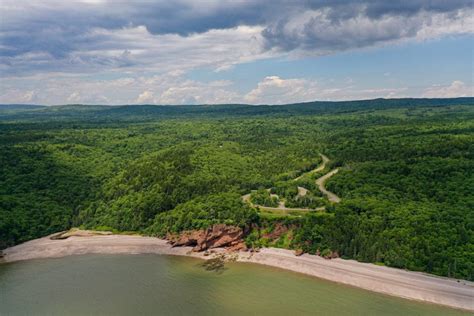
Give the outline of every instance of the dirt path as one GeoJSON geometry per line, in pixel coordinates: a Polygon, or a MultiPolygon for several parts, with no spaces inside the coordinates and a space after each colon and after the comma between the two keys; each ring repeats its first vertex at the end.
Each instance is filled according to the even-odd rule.
{"type": "Polygon", "coordinates": [[[320,155],[322,159],[322,164],[316,168],[306,173],[301,174],[301,175],[294,179],[294,181],[296,181],[300,179],[304,176],[308,174],[311,174],[319,172],[325,169],[326,167],[326,165],[329,161],[328,157],[322,154],[320,154],[320,155]]]}
{"type": "MultiPolygon", "coordinates": [[[[279,203],[278,207],[269,207],[255,204],[251,202],[250,197],[251,199],[251,194],[247,194],[242,196],[242,200],[250,205],[250,206],[264,210],[271,211],[283,211],[287,212],[296,211],[312,211],[312,209],[304,208],[286,208],[282,202],[279,203]]],[[[322,210],[325,208],[323,207],[322,208],[318,208],[315,210],[322,210]]]]}
{"type": "Polygon", "coordinates": [[[318,185],[319,189],[323,194],[327,196],[328,200],[335,203],[339,203],[341,200],[337,195],[327,190],[324,185],[327,179],[328,179],[339,171],[339,169],[334,169],[325,175],[321,177],[316,180],[316,184],[318,185]]]}
{"type": "MultiPolygon", "coordinates": [[[[303,208],[287,208],[284,203],[280,201],[278,207],[270,207],[254,204],[251,201],[251,194],[247,194],[242,196],[243,201],[249,204],[253,207],[257,207],[263,210],[272,211],[284,211],[288,212],[295,211],[321,211],[326,210],[324,206],[315,209],[303,208]]],[[[338,172],[338,169],[334,169],[325,175],[321,177],[316,180],[316,184],[318,185],[320,191],[327,197],[329,201],[335,203],[339,203],[341,200],[337,195],[329,191],[325,188],[324,183],[332,176],[338,172]]],[[[322,164],[316,168],[308,172],[301,175],[292,181],[297,181],[307,174],[311,174],[319,172],[325,169],[329,159],[326,155],[320,154],[322,160],[322,164]]],[[[298,187],[298,194],[302,196],[307,194],[308,190],[302,187],[298,187]]],[[[266,189],[269,191],[271,189],[266,189]]]]}

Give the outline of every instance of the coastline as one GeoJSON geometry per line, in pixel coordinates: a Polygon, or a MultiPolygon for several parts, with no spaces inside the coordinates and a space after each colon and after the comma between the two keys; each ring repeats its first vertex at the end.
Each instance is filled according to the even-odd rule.
{"type": "MultiPolygon", "coordinates": [[[[474,311],[474,282],[439,277],[417,272],[408,271],[349,260],[339,259],[328,260],[318,256],[306,254],[298,257],[290,250],[271,248],[265,248],[257,252],[238,252],[237,262],[243,262],[261,264],[293,271],[383,294],[471,311],[474,311]]],[[[33,240],[3,250],[4,257],[0,262],[11,262],[34,259],[47,258],[56,258],[73,255],[90,254],[154,254],[187,256],[204,259],[209,259],[213,257],[202,252],[192,252],[192,247],[173,247],[165,240],[153,237],[145,237],[137,235],[112,235],[72,236],[66,239],[52,240],[50,235],[45,237],[33,240]]],[[[217,253],[225,253],[225,249],[213,249],[217,253]]]]}

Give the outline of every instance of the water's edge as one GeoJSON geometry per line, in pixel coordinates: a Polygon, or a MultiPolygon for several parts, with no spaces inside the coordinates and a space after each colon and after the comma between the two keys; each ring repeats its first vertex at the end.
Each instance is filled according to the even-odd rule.
{"type": "MultiPolygon", "coordinates": [[[[242,252],[234,254],[236,261],[246,263],[255,263],[291,271],[383,294],[421,302],[439,305],[467,311],[474,311],[474,283],[429,275],[423,273],[407,271],[348,260],[339,259],[327,260],[320,257],[306,254],[297,258],[290,250],[266,248],[256,253],[242,252]]],[[[3,262],[10,262],[42,258],[58,258],[72,255],[93,254],[154,254],[193,257],[206,260],[211,258],[215,255],[206,256],[202,253],[191,252],[191,247],[177,247],[173,248],[164,240],[158,238],[124,235],[112,235],[109,236],[73,237],[63,240],[52,240],[48,237],[33,240],[4,250],[3,262]]],[[[222,254],[226,252],[222,249],[216,249],[215,254],[222,254]]]]}

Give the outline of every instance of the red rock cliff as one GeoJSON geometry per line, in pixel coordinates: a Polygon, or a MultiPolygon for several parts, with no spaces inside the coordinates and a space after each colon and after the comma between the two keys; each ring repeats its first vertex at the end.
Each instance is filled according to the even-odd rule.
{"type": "Polygon", "coordinates": [[[194,246],[193,251],[203,251],[209,249],[221,247],[229,247],[233,250],[240,250],[245,248],[242,238],[244,233],[242,229],[238,227],[225,225],[226,224],[216,224],[209,228],[204,230],[186,231],[178,235],[168,235],[167,238],[169,240],[173,247],[182,246],[194,246]]]}

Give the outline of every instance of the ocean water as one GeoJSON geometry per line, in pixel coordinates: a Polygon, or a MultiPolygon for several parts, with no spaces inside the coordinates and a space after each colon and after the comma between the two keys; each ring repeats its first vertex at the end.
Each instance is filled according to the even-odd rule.
{"type": "Polygon", "coordinates": [[[226,264],[225,269],[219,272],[205,270],[200,260],[191,258],[153,255],[85,255],[53,259],[34,260],[0,265],[0,315],[293,315],[468,315],[462,311],[395,298],[358,289],[283,270],[252,264],[236,263],[226,264]]]}

